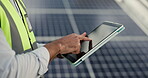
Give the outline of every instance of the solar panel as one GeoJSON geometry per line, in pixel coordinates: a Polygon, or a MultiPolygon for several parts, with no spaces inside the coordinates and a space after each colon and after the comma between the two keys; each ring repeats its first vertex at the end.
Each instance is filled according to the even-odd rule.
{"type": "Polygon", "coordinates": [[[148,53],[146,52],[148,49],[147,50],[148,45],[146,45],[145,44],[148,43],[147,41],[145,42],[146,41],[140,42],[127,41],[123,42],[112,42],[108,43],[99,50],[93,55],[90,58],[95,75],[97,78],[104,77],[110,78],[111,77],[116,77],[114,78],[123,77],[141,77],[145,78],[147,77],[148,69],[147,71],[148,59],[148,53]],[[145,47],[140,45],[144,44],[145,47]],[[130,47],[127,47],[128,46],[130,47]]]}
{"type": "Polygon", "coordinates": [[[29,0],[31,1],[24,0],[24,1],[26,4],[28,8],[64,8],[64,6],[62,2],[62,0],[41,0],[43,1],[39,0],[29,0]]]}
{"type": "Polygon", "coordinates": [[[34,31],[36,36],[63,36],[67,35],[71,33],[73,33],[73,31],[71,27],[71,25],[68,18],[66,14],[37,14],[35,15],[29,15],[32,17],[30,18],[34,31]]]}
{"type": "Polygon", "coordinates": [[[118,7],[118,6],[115,2],[114,0],[68,0],[70,4],[72,9],[120,9],[120,7],[118,7]]]}
{"type": "Polygon", "coordinates": [[[80,78],[85,77],[86,78],[90,78],[89,73],[85,64],[86,63],[82,63],[80,66],[76,67],[69,65],[69,64],[66,60],[62,59],[64,60],[54,59],[56,60],[52,61],[48,68],[49,68],[50,72],[49,70],[45,76],[47,78],[80,78]]]}
{"type": "MultiPolygon", "coordinates": [[[[131,18],[120,8],[114,0],[34,0],[28,1],[26,0],[25,2],[29,10],[30,8],[32,9],[28,11],[32,11],[35,9],[37,10],[33,12],[29,12],[30,19],[35,33],[36,37],[42,37],[53,36],[51,37],[64,36],[73,33],[75,33],[73,27],[71,27],[76,25],[80,33],[87,32],[89,32],[104,21],[109,20],[107,21],[112,21],[120,23],[125,25],[126,29],[122,33],[118,35],[119,39],[119,40],[113,40],[106,44],[102,47],[96,52],[88,58],[90,62],[90,65],[85,62],[76,67],[70,65],[67,60],[63,59],[55,59],[48,65],[49,71],[45,74],[45,78],[99,78],[147,78],[148,76],[148,52],[147,54],[148,48],[148,40],[146,35],[131,18]],[[137,38],[138,36],[138,40],[134,39],[135,38],[137,38]],[[41,9],[45,9],[43,10],[40,12],[41,9]],[[122,37],[124,39],[120,40],[122,37]],[[141,38],[146,38],[144,39],[141,38]]],[[[41,42],[46,43],[49,41],[45,41],[41,39],[40,43],[41,42]]]]}
{"type": "Polygon", "coordinates": [[[88,15],[84,14],[75,14],[74,16],[79,29],[81,33],[85,32],[89,32],[97,26],[99,25],[104,21],[110,21],[117,22],[122,24],[127,28],[124,30],[125,31],[118,35],[127,36],[145,36],[145,34],[132,20],[126,15],[115,15],[117,14],[111,15],[98,15],[100,14],[96,15],[92,15],[92,14],[90,15],[86,14],[88,15]]]}

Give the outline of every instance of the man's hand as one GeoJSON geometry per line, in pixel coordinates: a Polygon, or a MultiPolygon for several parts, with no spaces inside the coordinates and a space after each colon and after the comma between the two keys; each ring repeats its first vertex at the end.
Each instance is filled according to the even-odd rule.
{"type": "Polygon", "coordinates": [[[88,41],[92,40],[90,39],[84,36],[86,36],[86,33],[84,33],[80,35],[76,34],[71,34],[59,39],[45,45],[44,47],[46,47],[50,53],[50,56],[52,60],[56,55],[61,54],[65,54],[69,53],[78,54],[80,51],[81,46],[80,45],[80,41],[85,40],[83,41],[88,41]]]}

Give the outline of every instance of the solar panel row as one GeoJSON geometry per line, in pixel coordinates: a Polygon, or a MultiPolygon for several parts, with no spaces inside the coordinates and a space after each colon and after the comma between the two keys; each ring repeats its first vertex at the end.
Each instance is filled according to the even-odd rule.
{"type": "MultiPolygon", "coordinates": [[[[28,1],[26,0],[25,2],[28,7],[28,9],[46,9],[44,13],[39,11],[38,13],[34,12],[34,13],[29,12],[30,19],[35,32],[35,35],[44,37],[45,36],[64,36],[73,33],[74,31],[72,27],[72,22],[75,22],[77,26],[80,33],[84,32],[84,31],[88,32],[98,25],[102,22],[107,20],[110,21],[118,22],[124,24],[126,28],[126,30],[117,36],[124,38],[124,36],[132,37],[141,36],[146,36],[145,34],[127,14],[123,12],[121,8],[118,6],[114,0],[41,0],[34,0],[28,1]],[[72,15],[71,12],[67,12],[65,9],[67,4],[63,3],[64,1],[68,1],[68,2],[70,6],[68,11],[72,11],[72,15]],[[47,12],[47,10],[52,10],[59,10],[64,11],[66,12],[61,12],[55,11],[51,13],[52,12],[47,12]],[[71,21],[70,17],[73,16],[75,21],[71,21]]],[[[102,47],[95,53],[89,57],[90,63],[92,67],[92,72],[90,72],[85,62],[84,62],[77,67],[74,67],[69,64],[65,59],[56,59],[50,63],[49,68],[48,66],[49,70],[44,77],[49,78],[88,78],[92,77],[92,73],[95,74],[95,78],[146,78],[148,77],[147,72],[148,74],[148,40],[138,41],[134,41],[130,40],[130,41],[122,39],[123,41],[117,40],[119,41],[111,41],[102,47]]]]}

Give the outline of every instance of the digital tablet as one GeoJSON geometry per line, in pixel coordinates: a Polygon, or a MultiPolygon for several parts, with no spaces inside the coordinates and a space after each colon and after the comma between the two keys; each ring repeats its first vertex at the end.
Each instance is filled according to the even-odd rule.
{"type": "Polygon", "coordinates": [[[87,35],[88,37],[89,38],[93,40],[91,41],[83,41],[81,44],[81,52],[78,54],[63,54],[62,57],[63,55],[65,59],[66,58],[72,65],[76,66],[78,65],[92,54],[110,40],[126,28],[121,24],[107,21],[104,22],[100,25],[98,26],[87,35]]]}

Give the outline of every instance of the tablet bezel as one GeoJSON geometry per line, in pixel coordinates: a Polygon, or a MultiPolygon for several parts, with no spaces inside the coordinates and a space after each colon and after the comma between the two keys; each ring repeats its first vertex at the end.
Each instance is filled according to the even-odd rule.
{"type": "Polygon", "coordinates": [[[110,22],[111,21],[106,21],[104,22],[98,26],[94,29],[93,30],[93,31],[91,31],[88,35],[92,33],[92,32],[102,25],[103,24],[116,27],[118,28],[113,31],[111,32],[113,33],[111,33],[103,39],[98,43],[90,50],[85,53],[87,54],[85,54],[78,59],[76,60],[78,61],[72,62],[67,58],[65,57],[72,65],[77,66],[78,65],[88,57],[101,47],[110,40],[118,34],[123,30],[126,28],[122,25],[122,24],[110,22]]]}

